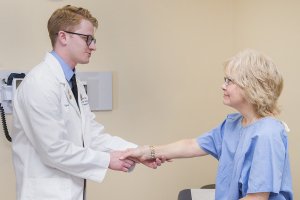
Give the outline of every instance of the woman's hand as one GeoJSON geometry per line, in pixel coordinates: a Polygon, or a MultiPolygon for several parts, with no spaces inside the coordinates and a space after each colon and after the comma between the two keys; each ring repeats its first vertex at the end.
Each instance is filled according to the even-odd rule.
{"type": "MultiPolygon", "coordinates": [[[[145,151],[145,147],[147,146],[142,146],[144,147],[135,148],[131,148],[124,151],[124,153],[120,158],[120,160],[123,160],[127,158],[135,158],[139,160],[141,162],[146,161],[144,160],[148,160],[147,157],[147,152],[145,151]]],[[[148,152],[150,156],[150,151],[148,152]]]]}

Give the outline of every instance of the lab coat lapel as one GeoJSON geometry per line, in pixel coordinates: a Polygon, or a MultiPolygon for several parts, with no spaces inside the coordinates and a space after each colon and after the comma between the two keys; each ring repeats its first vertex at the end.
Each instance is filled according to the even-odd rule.
{"type": "Polygon", "coordinates": [[[70,105],[74,106],[73,107],[76,111],[79,116],[80,116],[80,112],[75,99],[72,91],[64,75],[64,73],[60,64],[56,58],[50,53],[47,52],[45,56],[44,60],[49,66],[52,72],[58,81],[62,84],[64,84],[65,87],[64,91],[70,105]]]}
{"type": "Polygon", "coordinates": [[[90,142],[91,138],[89,137],[91,137],[89,133],[91,132],[89,131],[87,131],[86,128],[86,120],[90,119],[89,118],[89,115],[86,115],[86,114],[83,107],[82,100],[83,102],[82,97],[86,96],[85,95],[84,87],[80,81],[81,80],[77,80],[78,92],[79,96],[78,99],[79,106],[81,113],[82,130],[81,130],[83,134],[84,145],[85,147],[89,147],[90,146],[90,142]]]}
{"type": "Polygon", "coordinates": [[[61,84],[65,84],[66,80],[65,75],[64,77],[64,73],[60,64],[56,58],[50,53],[47,52],[45,56],[44,60],[48,65],[50,68],[50,69],[56,78],[61,84]]]}
{"type": "MultiPolygon", "coordinates": [[[[80,111],[76,102],[75,98],[71,89],[67,81],[65,79],[65,89],[64,91],[68,100],[69,104],[74,108],[79,116],[81,116],[80,111]]],[[[79,102],[79,97],[78,100],[79,102]]]]}

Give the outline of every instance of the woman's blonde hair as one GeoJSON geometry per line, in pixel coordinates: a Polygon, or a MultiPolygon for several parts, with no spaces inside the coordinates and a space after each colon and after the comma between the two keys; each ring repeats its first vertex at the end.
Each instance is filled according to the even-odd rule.
{"type": "Polygon", "coordinates": [[[98,25],[98,23],[97,19],[92,16],[88,10],[81,7],[77,7],[69,5],[67,5],[62,8],[55,11],[54,12],[49,19],[48,22],[47,29],[48,27],[49,36],[51,40],[52,47],[54,47],[57,39],[57,34],[54,34],[60,31],[69,31],[73,32],[81,22],[82,19],[86,19],[90,21],[95,28],[97,29],[98,25]]]}
{"type": "Polygon", "coordinates": [[[268,116],[272,114],[277,116],[281,112],[278,106],[278,99],[282,92],[283,88],[283,77],[281,73],[273,61],[268,57],[254,50],[248,49],[244,51],[229,59],[223,63],[224,68],[224,72],[226,76],[232,78],[239,87],[242,94],[248,102],[254,106],[256,115],[259,116],[264,117],[268,116]]]}

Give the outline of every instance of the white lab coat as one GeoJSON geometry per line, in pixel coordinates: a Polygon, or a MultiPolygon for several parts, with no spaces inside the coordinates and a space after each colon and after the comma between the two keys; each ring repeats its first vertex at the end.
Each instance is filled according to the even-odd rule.
{"type": "Polygon", "coordinates": [[[25,78],[14,95],[13,104],[12,150],[13,159],[16,177],[16,188],[17,200],[83,200],[83,193],[84,179],[92,180],[100,183],[104,179],[110,160],[109,152],[116,150],[124,150],[128,148],[135,148],[138,146],[128,142],[118,137],[113,137],[108,134],[104,134],[104,127],[94,120],[95,116],[90,110],[88,99],[83,86],[80,81],[77,81],[79,109],[69,85],[65,78],[62,68],[56,58],[47,52],[44,61],[31,70],[25,78]]]}

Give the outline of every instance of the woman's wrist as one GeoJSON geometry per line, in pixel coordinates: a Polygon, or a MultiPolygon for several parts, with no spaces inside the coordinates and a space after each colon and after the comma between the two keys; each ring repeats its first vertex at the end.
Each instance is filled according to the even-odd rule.
{"type": "Polygon", "coordinates": [[[150,149],[151,159],[155,159],[155,151],[153,145],[149,146],[150,149]]]}
{"type": "Polygon", "coordinates": [[[148,146],[144,146],[140,147],[141,149],[142,154],[145,160],[148,160],[157,158],[157,152],[156,154],[155,149],[156,151],[155,146],[151,145],[146,145],[148,146]]]}
{"type": "Polygon", "coordinates": [[[149,145],[144,146],[140,147],[142,153],[142,157],[146,160],[152,159],[151,158],[151,154],[150,150],[149,145]]]}
{"type": "Polygon", "coordinates": [[[148,145],[145,149],[145,154],[144,152],[145,158],[148,160],[157,158],[155,156],[155,150],[153,145],[148,145]]]}

